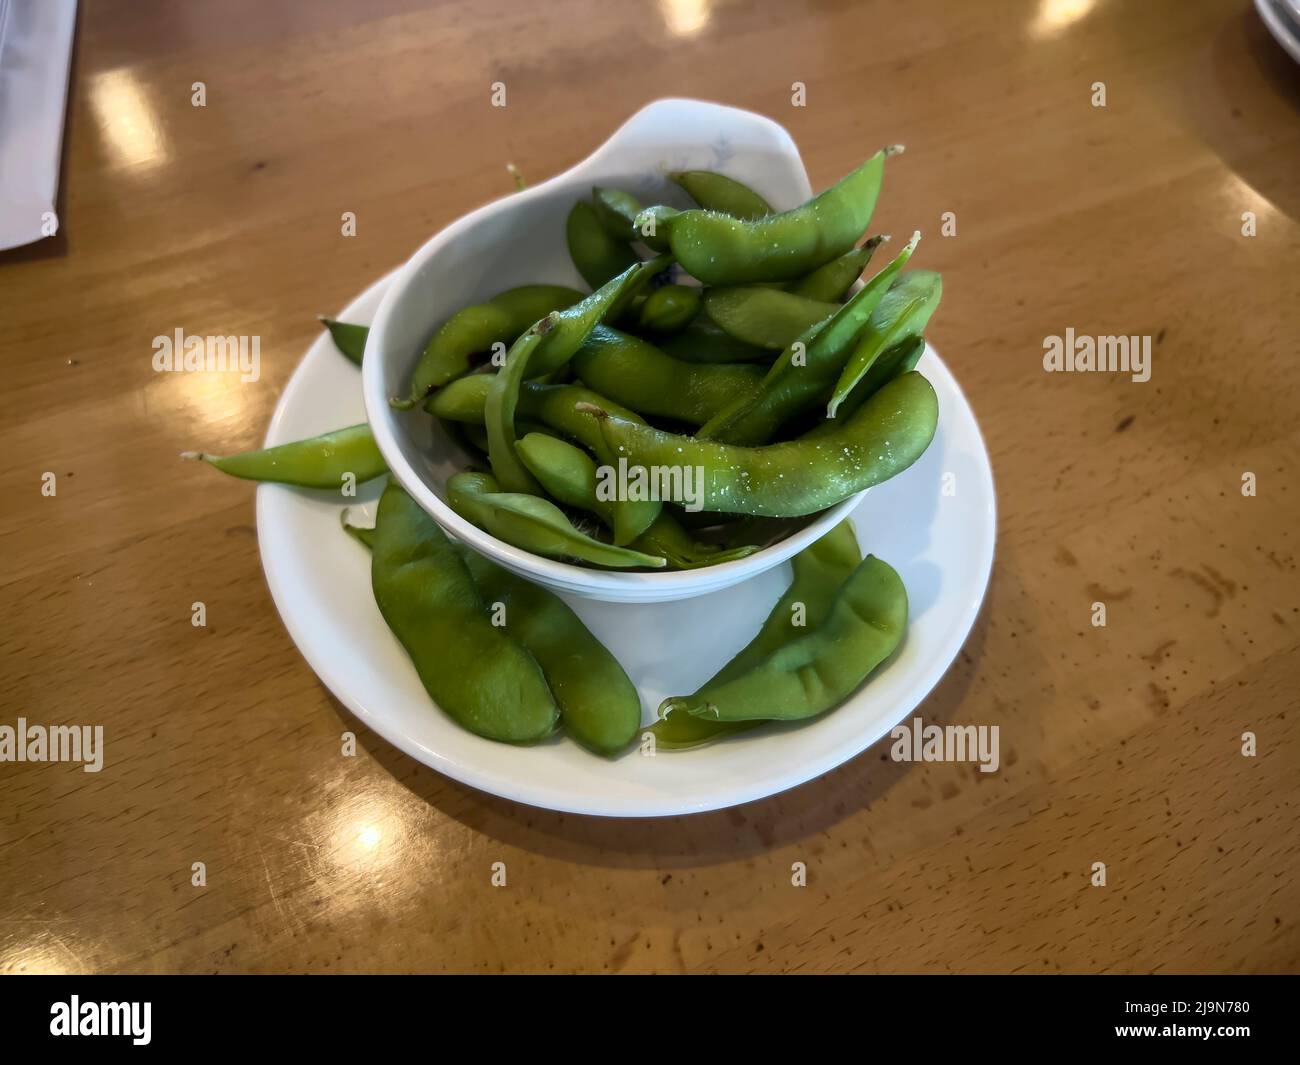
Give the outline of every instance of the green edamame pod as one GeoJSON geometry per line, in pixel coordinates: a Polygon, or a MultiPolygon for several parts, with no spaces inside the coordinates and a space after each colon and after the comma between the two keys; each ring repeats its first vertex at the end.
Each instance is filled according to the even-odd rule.
{"type": "MultiPolygon", "coordinates": [[[[542,434],[530,434],[517,442],[518,455],[547,493],[562,504],[594,513],[612,527],[614,506],[598,491],[599,477],[597,465],[586,452],[564,441],[542,434]]],[[[731,561],[748,556],[760,548],[751,544],[724,551],[719,546],[695,542],[667,511],[662,511],[651,526],[630,545],[631,549],[665,558],[670,569],[685,569],[731,561]]]]}
{"type": "MultiPolygon", "coordinates": [[[[782,647],[803,635],[816,630],[828,616],[836,594],[860,561],[861,556],[851,521],[845,520],[820,539],[793,557],[793,580],[770,612],[757,635],[690,698],[698,697],[705,689],[718,686],[755,668],[782,647]]],[[[655,737],[657,745],[668,749],[687,749],[725,735],[755,727],[760,722],[718,721],[673,710],[674,698],[661,703],[658,720],[648,729],[655,737]]]]}
{"type": "Polygon", "coordinates": [[[829,302],[841,302],[848,294],[850,289],[865,269],[878,246],[889,238],[875,235],[862,245],[831,261],[790,286],[787,291],[799,296],[829,302]]]}
{"type": "Polygon", "coordinates": [[[462,726],[486,738],[513,743],[532,743],[554,732],[560,713],[538,664],[516,640],[490,622],[484,602],[465,563],[436,522],[391,480],[380,500],[372,542],[371,585],[382,616],[411,659],[424,686],[439,707],[462,726]]]}
{"type": "Polygon", "coordinates": [[[452,476],[447,483],[447,501],[456,512],[504,542],[546,557],[584,561],[612,568],[662,568],[667,564],[664,559],[599,541],[576,529],[555,505],[537,496],[499,491],[497,483],[487,474],[464,472],[452,476]]]}
{"type": "Polygon", "coordinates": [[[631,237],[617,238],[611,235],[602,223],[596,210],[590,204],[580,201],[575,203],[566,220],[566,239],[570,256],[579,273],[592,289],[597,289],[639,261],[627,242],[631,237]]]}
{"type": "Polygon", "coordinates": [[[666,238],[651,232],[644,232],[636,228],[635,220],[643,209],[643,205],[631,194],[623,190],[603,187],[593,187],[593,200],[597,216],[606,230],[613,237],[624,241],[640,240],[653,250],[664,251],[668,248],[666,238]]]}
{"type": "Polygon", "coordinates": [[[743,342],[768,348],[785,349],[814,326],[828,319],[840,309],[840,304],[809,299],[778,289],[753,286],[720,286],[708,289],[703,299],[705,312],[713,322],[730,335],[743,342]]]}
{"type": "Polygon", "coordinates": [[[678,570],[692,569],[721,564],[745,558],[761,549],[759,545],[746,544],[724,549],[720,545],[707,544],[694,540],[669,512],[664,509],[647,530],[631,544],[632,548],[667,559],[669,569],[678,570]]]}
{"type": "Polygon", "coordinates": [[[532,324],[552,311],[565,309],[583,299],[582,294],[567,287],[552,285],[525,285],[505,291],[482,303],[463,308],[448,319],[428,342],[414,371],[407,397],[389,400],[396,409],[408,409],[423,401],[429,392],[469,372],[471,355],[489,351],[497,344],[510,344],[532,324]]]}
{"type": "Polygon", "coordinates": [[[814,437],[824,435],[834,430],[837,424],[850,415],[869,397],[890,380],[914,369],[925,349],[924,336],[909,336],[909,337],[885,350],[875,361],[862,379],[853,389],[841,404],[834,420],[824,420],[804,435],[814,437]]]}
{"type": "Polygon", "coordinates": [[[897,286],[890,294],[896,294],[901,304],[897,312],[878,324],[871,321],[860,336],[836,384],[827,409],[827,418],[835,418],[840,406],[873,365],[881,353],[908,337],[922,334],[942,297],[942,282],[938,273],[917,271],[908,280],[910,284],[897,286]]]}
{"type": "Polygon", "coordinates": [[[498,483],[505,491],[538,494],[539,487],[515,454],[515,417],[520,387],[524,379],[531,356],[556,323],[558,316],[553,312],[532,326],[511,346],[505,364],[497,374],[492,376],[484,407],[484,421],[489,445],[488,454],[493,473],[498,483]]]}
{"type": "Polygon", "coordinates": [[[656,289],[647,296],[636,312],[637,325],[644,330],[660,334],[676,333],[684,328],[696,317],[701,305],[702,291],[699,287],[674,284],[669,284],[656,289]]]}
{"type": "Polygon", "coordinates": [[[561,599],[549,591],[518,576],[462,545],[461,554],[489,610],[500,610],[505,622],[500,628],[536,659],[559,710],[562,725],[575,740],[598,754],[611,757],[626,747],[637,734],[641,720],[641,697],[619,662],[561,599]]]}
{"type": "Polygon", "coordinates": [[[825,401],[849,355],[853,342],[885,302],[890,313],[897,311],[896,301],[889,301],[890,286],[910,257],[919,239],[918,232],[896,257],[823,324],[789,346],[774,363],[755,397],[740,397],[701,428],[700,437],[741,444],[754,444],[766,441],[781,423],[825,401]]]}
{"type": "MultiPolygon", "coordinates": [[[[581,385],[547,385],[534,381],[524,381],[520,391],[516,417],[535,420],[554,430],[579,441],[589,450],[597,452],[604,446],[597,422],[577,410],[577,404],[584,403],[599,407],[626,419],[638,422],[642,420],[636,413],[581,385]]],[[[430,398],[424,409],[445,420],[464,424],[483,425],[486,399],[493,380],[493,375],[472,375],[454,382],[430,398]]]]}
{"type": "Polygon", "coordinates": [[[567,363],[595,326],[603,321],[616,318],[651,278],[669,265],[669,257],[661,256],[655,259],[633,265],[576,304],[557,312],[556,321],[530,362],[529,377],[539,377],[552,373],[567,363]]]}
{"type": "Polygon", "coordinates": [[[216,456],[200,452],[183,452],[181,458],[204,461],[229,475],[245,479],[320,489],[340,489],[349,477],[353,483],[362,483],[387,471],[386,464],[375,443],[369,425],[365,423],[314,437],[269,448],[225,456],[216,456]]]}
{"type": "Polygon", "coordinates": [[[707,286],[796,279],[850,250],[867,228],[880,190],[885,159],[902,148],[882,149],[835,185],[796,209],[748,221],[704,209],[679,212],[657,219],[658,232],[666,232],[673,255],[688,272],[707,286]]]}
{"type": "MultiPolygon", "coordinates": [[[[553,323],[527,364],[527,376],[545,376],[565,366],[596,326],[607,317],[616,317],[637,294],[642,286],[670,263],[668,257],[661,256],[653,260],[632,266],[576,305],[555,314],[553,323]]],[[[648,528],[660,511],[662,505],[656,500],[618,500],[613,542],[618,545],[628,544],[648,528]]],[[[511,382],[508,386],[517,394],[517,384],[511,382]]],[[[500,387],[508,387],[504,381],[500,387]]]]}
{"type": "Polygon", "coordinates": [[[762,196],[741,182],[716,172],[695,170],[672,173],[668,177],[687,192],[702,209],[719,212],[739,219],[754,220],[774,213],[772,208],[762,196]]]}
{"type": "Polygon", "coordinates": [[[326,327],[337,349],[354,364],[361,365],[369,329],[365,326],[342,322],[319,315],[318,320],[326,327]]]}
{"type": "Polygon", "coordinates": [[[660,349],[674,358],[689,362],[704,363],[770,362],[774,356],[771,350],[739,341],[725,332],[703,315],[698,315],[685,329],[662,340],[660,349]]]}
{"type": "Polygon", "coordinates": [[[715,721],[800,720],[815,717],[839,705],[900,645],[907,627],[908,605],[906,591],[897,573],[884,562],[869,554],[855,569],[839,591],[823,624],[784,646],[752,668],[717,684],[708,684],[695,695],[672,701],[670,713],[684,713],[715,721]]]}
{"type": "MultiPolygon", "coordinates": [[[[485,607],[486,616],[504,621],[495,625],[519,643],[538,663],[567,730],[581,744],[603,755],[615,754],[633,740],[641,722],[640,696],[620,664],[561,599],[549,591],[500,567],[464,544],[454,544],[457,553],[467,567],[485,607]]],[[[373,548],[376,530],[350,525],[344,511],[343,528],[367,548],[373,548]]]]}
{"type": "Polygon", "coordinates": [[[755,395],[766,373],[763,367],[750,364],[699,365],[672,358],[648,342],[606,326],[596,326],[573,358],[573,367],[584,384],[645,416],[665,417],[700,426],[735,398],[755,395]]]}
{"type": "Polygon", "coordinates": [[[913,371],[887,383],[834,432],[761,447],[742,447],[667,433],[611,416],[595,407],[580,408],[598,418],[607,447],[632,465],[673,468],[696,467],[702,476],[701,500],[703,511],[789,517],[815,513],[895,475],[914,463],[931,443],[937,423],[937,401],[932,386],[919,374],[913,371]]]}

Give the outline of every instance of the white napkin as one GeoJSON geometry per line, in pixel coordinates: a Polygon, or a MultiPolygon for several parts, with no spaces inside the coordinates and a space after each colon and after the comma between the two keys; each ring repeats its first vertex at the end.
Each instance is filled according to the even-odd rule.
{"type": "Polygon", "coordinates": [[[76,0],[0,0],[0,250],[23,245],[52,235],[57,226],[55,211],[70,55],[75,24],[76,0]]]}

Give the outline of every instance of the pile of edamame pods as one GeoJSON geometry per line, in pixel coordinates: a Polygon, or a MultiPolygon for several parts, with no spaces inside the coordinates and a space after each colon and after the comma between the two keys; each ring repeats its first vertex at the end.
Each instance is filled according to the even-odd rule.
{"type": "MultiPolygon", "coordinates": [[[[721,174],[699,171],[670,175],[700,206],[687,210],[642,204],[624,190],[598,187],[570,211],[565,228],[569,254],[591,293],[545,283],[518,287],[452,314],[427,342],[396,408],[424,407],[463,443],[472,466],[448,479],[446,502],[463,517],[505,542],[543,556],[607,568],[684,569],[742,558],[790,532],[794,524],[908,468],[930,445],[939,415],[934,390],[914,368],[924,348],[923,332],[942,295],[938,273],[905,269],[917,245],[918,233],[875,275],[856,285],[884,237],[865,238],[888,157],[902,149],[886,148],[803,206],[778,214],[750,188],[721,174]],[[692,499],[607,488],[614,470],[693,470],[698,478],[692,499]]],[[[640,726],[640,698],[621,667],[560,599],[453,541],[397,484],[388,483],[372,530],[344,526],[372,551],[372,587],[381,612],[438,705],[471,732],[508,743],[535,743],[561,726],[592,751],[610,756],[631,744],[640,726]]],[[[896,572],[870,554],[862,560],[850,525],[844,523],[794,558],[794,580],[753,641],[694,694],[666,699],[650,732],[665,749],[688,748],[768,720],[809,718],[834,707],[898,646],[907,625],[907,595],[896,572]]],[[[233,456],[194,455],[235,476],[322,489],[387,472],[368,427],[360,424],[308,440],[233,456]]],[[[360,365],[368,332],[365,326],[323,319],[341,353],[360,365]]]]}

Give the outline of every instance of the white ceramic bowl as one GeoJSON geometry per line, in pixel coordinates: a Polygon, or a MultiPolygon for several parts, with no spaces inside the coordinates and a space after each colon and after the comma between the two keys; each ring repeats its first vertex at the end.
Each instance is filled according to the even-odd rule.
{"type": "Polygon", "coordinates": [[[826,533],[858,505],[860,493],[827,510],[787,538],[742,560],[681,572],[625,572],[593,569],[544,558],[500,541],[462,518],[445,502],[445,480],[465,466],[464,451],[422,410],[402,412],[391,408],[388,397],[403,393],[420,352],[435,328],[459,308],[520,284],[542,282],[586,288],[568,257],[564,221],[575,200],[589,197],[593,184],[626,188],[645,202],[690,207],[690,201],[665,175],[690,168],[720,171],[747,183],[780,209],[796,206],[812,194],[795,142],[781,126],[757,114],[715,104],[682,99],[662,99],[642,108],[581,164],[547,181],[489,204],[457,220],[422,246],[401,270],[383,298],[370,329],[363,367],[363,394],[368,420],[393,476],[446,532],[511,570],[557,591],[614,602],[660,602],[687,598],[725,588],[778,565],[826,533]]]}

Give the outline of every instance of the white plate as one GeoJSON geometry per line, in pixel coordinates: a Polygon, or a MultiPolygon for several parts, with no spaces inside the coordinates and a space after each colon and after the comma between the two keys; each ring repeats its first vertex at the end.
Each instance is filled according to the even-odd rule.
{"type": "MultiPolygon", "coordinates": [[[[869,492],[853,517],[861,547],[897,568],[912,600],[910,625],[904,645],[849,701],[830,714],[803,724],[769,726],[694,750],[643,755],[636,746],[615,761],[597,758],[563,736],[536,747],[519,748],[487,741],[459,728],[433,705],[400,645],[388,631],[370,593],[368,552],[341,531],[339,495],[267,484],[258,487],[257,524],[264,569],[275,602],[296,645],[326,686],[371,729],[414,758],[459,781],[519,802],[567,812],[614,816],[665,816],[722,808],[769,796],[826,773],[871,745],[917,706],[947,670],[975,621],[987,586],[995,539],[995,498],[989,459],[972,412],[950,372],[931,349],[918,365],[935,387],[940,407],[939,429],[931,447],[909,471],[869,492]],[[944,474],[951,474],[951,495],[943,494],[944,474]]],[[[786,562],[746,582],[702,597],[659,604],[617,604],[565,596],[567,602],[620,660],[641,693],[647,724],[663,698],[693,690],[750,639],[790,579],[786,562]]],[[[359,372],[321,334],[293,375],[271,420],[266,445],[283,443],[365,420],[359,372]]],[[[338,317],[368,324],[389,281],[387,277],[369,288],[338,317]]],[[[359,489],[361,524],[369,524],[383,479],[359,489]]]]}

